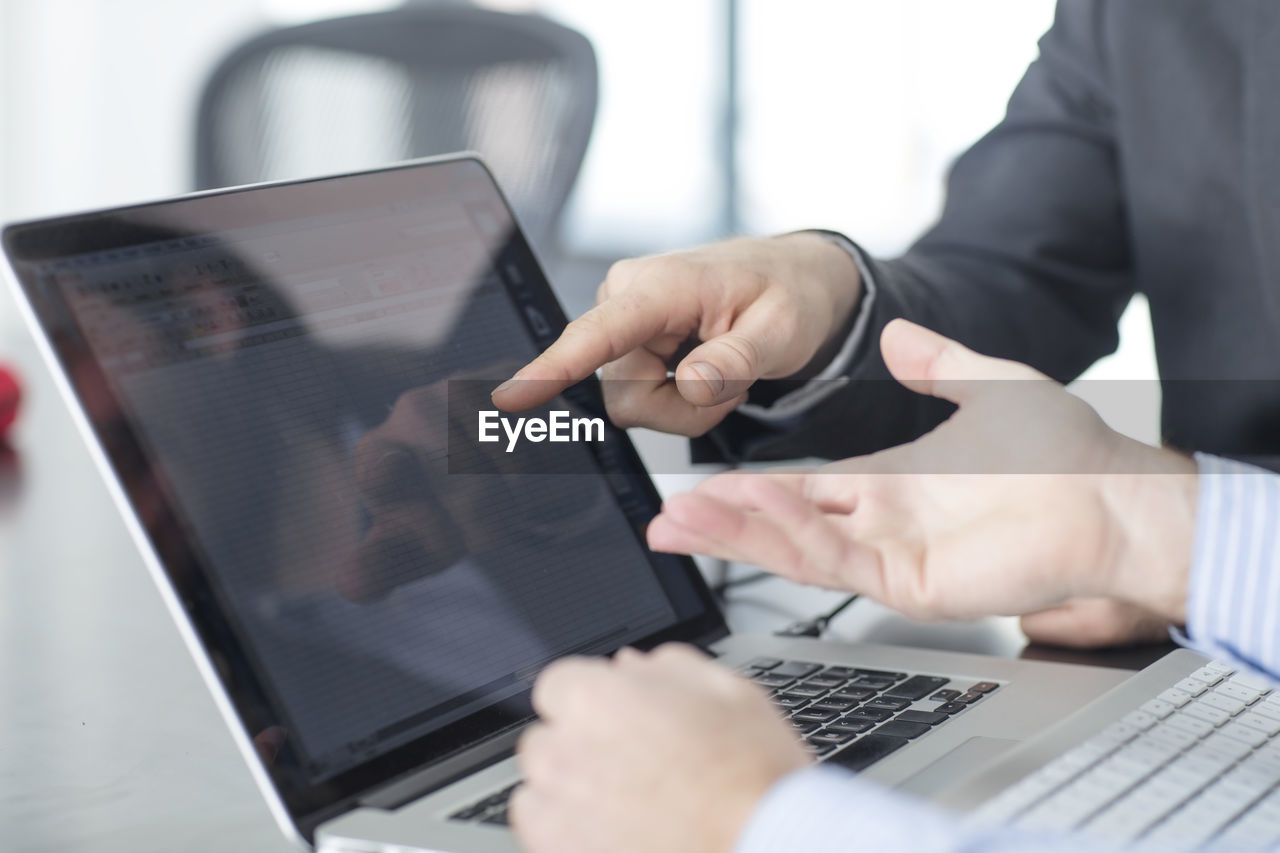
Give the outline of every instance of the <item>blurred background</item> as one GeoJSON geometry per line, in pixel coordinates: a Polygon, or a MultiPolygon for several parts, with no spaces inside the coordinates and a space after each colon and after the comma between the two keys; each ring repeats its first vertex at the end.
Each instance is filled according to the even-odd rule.
{"type": "MultiPolygon", "coordinates": [[[[585,307],[610,260],[689,245],[734,233],[763,233],[818,226],[845,231],[882,256],[899,252],[934,218],[942,202],[943,176],[951,159],[995,123],[1052,16],[1053,0],[898,0],[892,4],[865,0],[650,0],[644,3],[496,0],[481,5],[509,12],[543,14],[589,39],[598,65],[600,94],[581,170],[555,179],[573,184],[558,229],[538,241],[555,285],[572,313],[585,307]]],[[[5,221],[169,195],[196,188],[197,112],[211,75],[235,48],[265,31],[395,8],[389,0],[0,0],[0,220],[5,221]]],[[[234,183],[368,166],[416,153],[387,119],[410,93],[391,67],[370,62],[335,72],[331,59],[313,51],[254,89],[276,145],[249,168],[229,168],[213,178],[234,183]],[[341,130],[348,136],[335,152],[332,135],[341,130]]],[[[1145,309],[1138,299],[1125,318],[1121,352],[1090,375],[1154,377],[1145,309]]],[[[263,131],[242,116],[212,121],[233,144],[263,131]]],[[[19,326],[6,294],[0,304],[0,353],[19,326]]],[[[519,121],[505,138],[492,134],[483,141],[492,149],[519,144],[519,121]]],[[[510,187],[524,162],[498,175],[510,187]]],[[[553,107],[590,113],[589,103],[553,107]]],[[[417,6],[468,4],[418,0],[417,6]]],[[[493,159],[504,153],[472,144],[493,159]]]]}

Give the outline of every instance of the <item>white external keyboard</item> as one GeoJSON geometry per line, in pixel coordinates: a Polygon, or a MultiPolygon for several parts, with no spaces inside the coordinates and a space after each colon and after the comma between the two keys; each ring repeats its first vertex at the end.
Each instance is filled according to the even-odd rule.
{"type": "Polygon", "coordinates": [[[1190,850],[1206,846],[1256,850],[1280,843],[1280,693],[1273,693],[1269,682],[1219,663],[1210,663],[1173,685],[1087,741],[1058,757],[984,804],[974,816],[981,821],[1008,823],[1027,829],[1094,837],[1164,851],[1190,850]]]}

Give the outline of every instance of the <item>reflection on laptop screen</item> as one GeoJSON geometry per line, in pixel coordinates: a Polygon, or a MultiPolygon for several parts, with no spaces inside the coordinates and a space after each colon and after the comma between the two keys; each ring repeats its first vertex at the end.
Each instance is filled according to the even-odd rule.
{"type": "Polygon", "coordinates": [[[557,655],[614,648],[676,622],[676,614],[638,543],[625,497],[614,494],[585,446],[571,463],[596,476],[447,473],[445,381],[453,377],[499,380],[538,351],[518,307],[519,270],[494,267],[489,247],[509,226],[504,212],[454,195],[210,234],[168,233],[160,228],[130,247],[49,261],[39,274],[57,285],[143,448],[147,463],[206,565],[221,606],[228,611],[254,669],[280,709],[309,781],[323,780],[528,687],[528,676],[557,655]]]}

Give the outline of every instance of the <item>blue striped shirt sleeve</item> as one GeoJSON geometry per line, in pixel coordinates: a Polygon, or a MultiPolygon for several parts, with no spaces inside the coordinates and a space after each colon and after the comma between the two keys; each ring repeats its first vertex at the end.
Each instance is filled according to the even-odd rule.
{"type": "MultiPolygon", "coordinates": [[[[1196,457],[1199,479],[1195,537],[1188,591],[1186,643],[1212,657],[1228,660],[1280,681],[1280,554],[1277,550],[1277,530],[1280,526],[1280,475],[1248,465],[1202,454],[1196,457]]],[[[1079,837],[1034,835],[1008,827],[991,827],[968,823],[911,796],[883,788],[837,768],[818,765],[789,775],[776,784],[757,806],[739,838],[734,853],[775,853],[793,850],[822,853],[863,849],[907,849],[924,853],[957,853],[961,851],[1074,851],[1080,849],[1079,837]]],[[[1092,840],[1089,848],[1096,853],[1108,848],[1092,840]]]]}
{"type": "Polygon", "coordinates": [[[1204,654],[1248,668],[1276,681],[1280,668],[1280,552],[1276,533],[1280,525],[1280,475],[1240,462],[1199,454],[1196,459],[1200,475],[1195,540],[1188,591],[1186,643],[1204,654]]]}

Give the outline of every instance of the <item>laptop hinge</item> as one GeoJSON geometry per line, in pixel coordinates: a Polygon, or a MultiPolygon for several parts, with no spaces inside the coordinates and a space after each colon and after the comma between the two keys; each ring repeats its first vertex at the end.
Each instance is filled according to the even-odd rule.
{"type": "Polygon", "coordinates": [[[702,635],[696,639],[690,641],[692,645],[701,650],[712,657],[719,657],[721,653],[714,646],[730,634],[730,632],[724,625],[720,625],[715,629],[702,635]]]}
{"type": "Polygon", "coordinates": [[[513,754],[517,740],[527,722],[507,730],[461,752],[421,770],[413,772],[369,793],[358,801],[362,806],[391,810],[397,808],[500,761],[513,754]]]}

